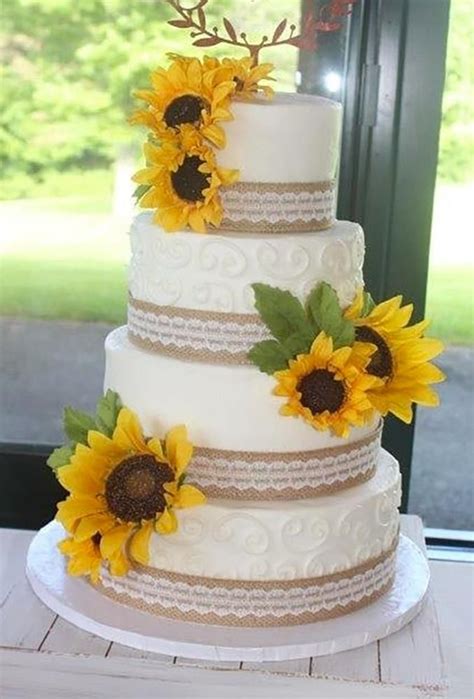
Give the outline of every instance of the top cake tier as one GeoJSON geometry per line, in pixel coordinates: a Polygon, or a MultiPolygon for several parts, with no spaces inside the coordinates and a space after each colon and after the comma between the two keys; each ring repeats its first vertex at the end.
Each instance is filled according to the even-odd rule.
{"type": "Polygon", "coordinates": [[[227,139],[226,147],[217,153],[218,163],[225,167],[240,169],[240,182],[287,183],[323,183],[332,181],[335,177],[339,156],[342,109],[340,104],[327,99],[315,96],[285,93],[277,93],[271,101],[262,98],[247,102],[235,101],[232,105],[234,120],[223,124],[227,139]]]}
{"type": "Polygon", "coordinates": [[[222,198],[224,217],[221,229],[250,232],[272,232],[309,231],[328,228],[333,224],[335,212],[335,178],[339,157],[342,111],[341,104],[319,97],[307,95],[279,93],[271,100],[260,99],[250,102],[234,102],[232,106],[234,120],[223,124],[227,140],[226,147],[216,153],[219,166],[240,170],[240,177],[238,183],[223,189],[222,198]]]}

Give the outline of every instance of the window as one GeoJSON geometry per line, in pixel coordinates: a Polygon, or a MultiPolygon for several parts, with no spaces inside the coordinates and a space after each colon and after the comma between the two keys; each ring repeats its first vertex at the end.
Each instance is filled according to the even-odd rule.
{"type": "MultiPolygon", "coordinates": [[[[172,16],[165,2],[110,0],[76,4],[73,14],[68,1],[17,0],[4,6],[4,54],[8,60],[4,82],[3,138],[6,152],[0,205],[2,259],[0,288],[2,391],[0,437],[6,444],[4,454],[16,454],[19,478],[31,468],[35,453],[41,462],[47,446],[62,440],[61,411],[66,403],[91,410],[101,390],[103,375],[103,340],[111,328],[126,321],[128,243],[127,230],[133,213],[131,175],[136,168],[143,134],[125,124],[132,107],[131,88],[147,84],[150,65],[162,62],[167,51],[190,53],[188,31],[177,31],[164,22],[172,16]]],[[[339,189],[339,217],[359,221],[366,231],[367,251],[365,274],[368,287],[380,298],[402,291],[422,313],[425,297],[431,214],[448,16],[448,1],[406,0],[400,3],[359,1],[344,32],[320,36],[318,53],[298,52],[292,47],[267,51],[265,58],[276,63],[280,89],[319,93],[345,102],[345,118],[339,189]]],[[[421,513],[430,527],[472,528],[472,495],[465,486],[469,466],[462,456],[472,452],[467,381],[473,360],[467,321],[473,259],[464,239],[452,244],[463,225],[451,225],[451,211],[459,211],[460,221],[470,190],[465,143],[472,129],[472,116],[462,107],[451,110],[451,100],[459,97],[459,84],[451,82],[468,59],[461,55],[470,40],[468,0],[458,0],[452,13],[441,153],[439,162],[428,286],[428,312],[438,318],[433,328],[450,345],[444,359],[450,380],[441,390],[444,405],[437,412],[419,411],[412,467],[413,430],[388,419],[385,445],[401,459],[407,496],[411,479],[410,510],[421,513]],[[462,183],[459,187],[449,183],[453,167],[462,183]],[[441,449],[432,447],[434,433],[439,446],[441,428],[444,441],[441,449]],[[450,246],[445,246],[448,225],[450,246]]],[[[231,16],[237,30],[260,33],[263,28],[276,26],[283,16],[298,19],[318,3],[311,0],[224,0],[210,1],[209,22],[231,16]]],[[[38,526],[55,499],[46,468],[36,475],[43,508],[25,526],[38,526]]],[[[6,499],[18,496],[14,488],[3,492],[6,499]]]]}

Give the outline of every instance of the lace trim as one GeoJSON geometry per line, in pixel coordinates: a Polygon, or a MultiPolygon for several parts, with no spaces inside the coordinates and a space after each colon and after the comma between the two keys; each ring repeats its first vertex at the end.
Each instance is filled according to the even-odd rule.
{"type": "Polygon", "coordinates": [[[274,183],[240,182],[223,189],[221,197],[224,211],[224,219],[220,227],[224,230],[251,232],[284,233],[322,230],[331,227],[334,222],[335,198],[335,181],[310,183],[274,183]]]}
{"type": "Polygon", "coordinates": [[[130,294],[128,309],[128,328],[130,340],[148,349],[182,359],[206,362],[215,362],[229,364],[250,364],[247,355],[252,346],[258,342],[270,338],[270,334],[257,315],[215,312],[184,309],[171,306],[161,306],[135,299],[130,294]]]}
{"type": "Polygon", "coordinates": [[[339,490],[359,484],[371,478],[375,471],[380,448],[382,425],[380,424],[373,434],[362,440],[340,447],[303,452],[273,453],[228,451],[197,447],[188,470],[188,481],[204,489],[209,497],[260,499],[272,500],[277,499],[310,498],[318,495],[334,493],[339,490]]]}
{"type": "Polygon", "coordinates": [[[393,580],[396,556],[396,543],[389,551],[357,568],[321,578],[301,579],[290,581],[234,581],[194,577],[155,570],[151,573],[133,570],[124,578],[114,578],[104,571],[101,583],[104,593],[123,603],[154,614],[192,621],[243,626],[261,626],[284,625],[291,623],[307,623],[335,617],[352,611],[370,602],[385,592],[393,580]]]}

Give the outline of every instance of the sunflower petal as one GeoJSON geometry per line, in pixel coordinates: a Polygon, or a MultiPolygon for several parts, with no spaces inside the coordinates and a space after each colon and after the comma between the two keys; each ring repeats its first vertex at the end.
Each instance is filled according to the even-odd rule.
{"type": "Polygon", "coordinates": [[[71,531],[74,527],[77,521],[83,517],[94,514],[97,514],[104,511],[105,505],[96,498],[92,496],[78,495],[71,495],[64,501],[60,502],[57,506],[56,520],[64,526],[66,530],[71,531]]]}
{"type": "Polygon", "coordinates": [[[114,443],[125,452],[143,453],[148,451],[138,418],[132,411],[127,408],[122,408],[119,413],[115,430],[113,436],[114,443]]]}
{"type": "Polygon", "coordinates": [[[196,487],[188,484],[184,484],[179,488],[174,501],[174,506],[178,508],[184,508],[196,506],[204,504],[206,501],[206,496],[196,487]]]}
{"type": "Polygon", "coordinates": [[[129,546],[129,551],[132,558],[143,565],[147,565],[149,561],[149,543],[151,535],[153,531],[153,523],[149,521],[142,524],[142,526],[132,535],[129,546]]]}
{"type": "Polygon", "coordinates": [[[74,532],[74,538],[78,541],[84,541],[89,539],[97,533],[103,534],[112,528],[115,524],[113,517],[107,513],[100,513],[102,514],[90,515],[81,519],[74,532]]]}
{"type": "Polygon", "coordinates": [[[119,524],[107,532],[102,537],[100,543],[100,550],[103,557],[109,559],[120,550],[129,536],[131,531],[131,526],[127,524],[119,524]]]}
{"type": "Polygon", "coordinates": [[[167,433],[165,442],[166,446],[166,455],[170,464],[177,472],[181,472],[188,464],[192,456],[193,447],[189,441],[185,425],[179,425],[174,427],[167,433]]]}
{"type": "Polygon", "coordinates": [[[151,438],[147,443],[147,448],[153,453],[157,460],[157,461],[164,462],[166,461],[161,441],[157,438],[151,438]]]}
{"type": "Polygon", "coordinates": [[[159,534],[166,535],[174,533],[178,529],[178,524],[176,516],[173,510],[169,508],[166,508],[156,521],[155,528],[159,534]]]}
{"type": "Polygon", "coordinates": [[[123,576],[128,572],[130,568],[130,564],[128,560],[122,550],[118,550],[110,557],[109,562],[110,571],[113,576],[123,576]]]}

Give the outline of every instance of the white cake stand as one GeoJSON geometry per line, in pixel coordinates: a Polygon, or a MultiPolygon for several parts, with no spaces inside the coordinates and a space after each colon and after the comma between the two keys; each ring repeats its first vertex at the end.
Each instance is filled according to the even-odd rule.
{"type": "Polygon", "coordinates": [[[65,562],[56,545],[65,535],[60,523],[51,522],[37,533],[28,550],[26,574],[36,595],[57,614],[76,626],[111,641],[141,649],[169,655],[210,660],[275,661],[325,655],[365,645],[397,631],[415,617],[422,607],[429,583],[429,569],[425,556],[411,540],[402,535],[397,554],[395,582],[392,589],[371,605],[342,617],[312,624],[289,627],[249,628],[214,626],[165,619],[120,604],[104,596],[85,580],[68,576],[65,571],[65,562]]]}

